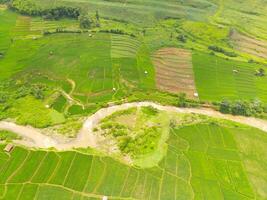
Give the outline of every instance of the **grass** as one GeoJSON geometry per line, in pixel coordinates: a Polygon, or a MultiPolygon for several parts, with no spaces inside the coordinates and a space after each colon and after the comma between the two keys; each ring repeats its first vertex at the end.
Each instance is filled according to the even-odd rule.
{"type": "Polygon", "coordinates": [[[11,141],[16,139],[20,139],[20,137],[16,134],[12,132],[3,130],[0,130],[0,141],[11,141]]]}
{"type": "Polygon", "coordinates": [[[70,199],[73,195],[78,198],[99,198],[103,195],[107,195],[112,199],[121,199],[130,198],[147,200],[158,198],[166,200],[175,198],[182,199],[202,198],[209,199],[265,199],[267,195],[266,190],[267,184],[265,180],[267,176],[265,164],[266,154],[265,147],[267,140],[265,133],[256,129],[247,127],[237,127],[220,124],[200,123],[186,126],[172,128],[169,137],[166,142],[167,146],[166,154],[158,164],[144,169],[139,167],[129,166],[102,155],[74,152],[63,152],[27,150],[17,146],[7,158],[1,147],[0,160],[4,159],[0,171],[1,178],[0,185],[0,195],[6,198],[31,199],[34,195],[38,199],[52,199],[59,198],[70,199]]]}
{"type": "Polygon", "coordinates": [[[62,112],[66,103],[67,103],[67,101],[64,97],[64,96],[60,95],[54,102],[53,101],[52,108],[59,112],[62,112]]]}
{"type": "Polygon", "coordinates": [[[65,121],[65,117],[60,113],[55,110],[47,108],[45,106],[42,102],[35,99],[34,97],[29,96],[20,99],[14,102],[13,106],[6,112],[8,112],[8,116],[15,118],[17,123],[19,124],[26,125],[31,125],[31,126],[43,128],[48,126],[57,124],[62,123],[65,121]]]}

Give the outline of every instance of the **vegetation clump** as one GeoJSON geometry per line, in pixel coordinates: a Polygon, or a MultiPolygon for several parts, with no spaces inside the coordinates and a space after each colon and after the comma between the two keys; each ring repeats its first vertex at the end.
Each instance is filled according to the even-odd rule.
{"type": "Polygon", "coordinates": [[[45,19],[54,19],[56,20],[62,18],[72,18],[76,19],[79,17],[80,13],[80,9],[75,7],[61,6],[48,9],[42,9],[36,5],[34,1],[30,0],[13,0],[10,4],[10,8],[15,10],[23,14],[39,16],[41,16],[45,19]]]}
{"type": "Polygon", "coordinates": [[[260,69],[256,71],[255,75],[261,77],[265,76],[265,70],[262,68],[260,68],[260,69]]]}
{"type": "Polygon", "coordinates": [[[219,104],[219,108],[220,112],[227,114],[239,115],[244,116],[259,116],[263,115],[267,113],[266,106],[259,101],[257,100],[249,102],[250,101],[240,101],[242,100],[236,101],[232,101],[224,100],[219,104]]]}
{"type": "Polygon", "coordinates": [[[160,140],[162,127],[160,126],[161,122],[153,122],[159,120],[160,114],[159,110],[156,109],[151,106],[146,107],[141,107],[139,111],[137,108],[133,108],[117,112],[108,117],[101,121],[101,123],[98,128],[95,129],[96,134],[100,129],[100,133],[104,136],[113,138],[116,142],[120,151],[125,155],[129,155],[133,158],[151,153],[157,149],[159,140],[160,140]]]}
{"type": "Polygon", "coordinates": [[[208,49],[213,51],[216,52],[221,53],[229,57],[236,57],[239,55],[234,52],[231,52],[227,51],[224,49],[215,45],[212,45],[208,47],[208,49]]]}
{"type": "Polygon", "coordinates": [[[2,130],[0,130],[0,141],[6,141],[8,142],[14,140],[22,138],[20,137],[16,134],[10,131],[2,130]]]}
{"type": "Polygon", "coordinates": [[[89,15],[81,15],[80,17],[79,15],[80,28],[87,29],[88,29],[92,28],[95,22],[94,21],[89,15]]]}

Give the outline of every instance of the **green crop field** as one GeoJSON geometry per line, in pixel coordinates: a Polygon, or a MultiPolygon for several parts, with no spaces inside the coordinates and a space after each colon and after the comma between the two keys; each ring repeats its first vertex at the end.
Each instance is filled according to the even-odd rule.
{"type": "Polygon", "coordinates": [[[267,94],[264,86],[267,80],[263,77],[255,77],[255,71],[260,68],[259,64],[239,62],[235,61],[231,61],[213,56],[196,53],[193,56],[193,60],[197,89],[200,95],[200,99],[204,100],[208,100],[217,101],[224,98],[227,99],[244,99],[249,100],[257,98],[264,102],[267,102],[267,94]]]}
{"type": "Polygon", "coordinates": [[[267,136],[265,132],[267,115],[267,0],[248,0],[244,1],[230,0],[0,0],[0,198],[5,200],[22,199],[96,200],[105,197],[115,200],[186,200],[191,199],[202,200],[230,200],[267,199],[267,136]],[[212,118],[212,116],[242,122],[247,125],[212,118]],[[160,109],[152,102],[165,106],[160,109]],[[179,110],[173,107],[184,107],[189,108],[179,110]],[[188,114],[189,111],[195,112],[201,114],[188,114]],[[236,118],[230,115],[243,115],[236,118]],[[134,107],[127,108],[133,102],[134,107]],[[256,117],[251,120],[245,117],[256,117]],[[252,125],[258,129],[247,126],[252,125]]]}
{"type": "Polygon", "coordinates": [[[236,128],[213,124],[197,124],[179,128],[173,128],[170,133],[167,152],[162,161],[156,167],[141,169],[126,165],[108,157],[91,154],[83,154],[79,152],[63,152],[28,150],[17,146],[10,155],[5,153],[2,145],[0,156],[1,165],[0,172],[0,194],[5,199],[100,199],[104,194],[112,199],[143,199],[147,200],[158,199],[170,200],[177,199],[225,199],[263,199],[267,198],[266,167],[266,155],[264,148],[267,141],[266,134],[256,129],[248,128],[236,128]]]}

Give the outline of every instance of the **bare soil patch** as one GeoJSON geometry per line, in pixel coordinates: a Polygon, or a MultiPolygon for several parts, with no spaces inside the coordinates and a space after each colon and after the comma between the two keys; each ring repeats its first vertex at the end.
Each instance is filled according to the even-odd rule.
{"type": "Polygon", "coordinates": [[[246,35],[241,34],[236,31],[233,31],[230,36],[230,38],[233,44],[235,49],[242,52],[256,56],[262,58],[267,59],[267,41],[262,41],[258,39],[246,36],[246,35]]]}
{"type": "Polygon", "coordinates": [[[175,93],[183,93],[187,94],[187,96],[191,98],[195,98],[194,95],[196,92],[192,62],[192,55],[189,50],[174,48],[164,48],[159,50],[154,54],[153,59],[154,66],[156,67],[156,80],[157,88],[164,91],[175,93]]]}

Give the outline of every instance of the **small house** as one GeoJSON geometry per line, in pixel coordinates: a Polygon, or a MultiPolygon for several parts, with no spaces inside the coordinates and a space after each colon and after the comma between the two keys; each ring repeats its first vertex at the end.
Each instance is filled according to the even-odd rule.
{"type": "Polygon", "coordinates": [[[108,197],[107,196],[103,196],[102,200],[108,200],[108,197]]]}
{"type": "Polygon", "coordinates": [[[7,144],[5,148],[4,147],[4,151],[10,153],[14,147],[14,145],[12,144],[7,144]]]}

